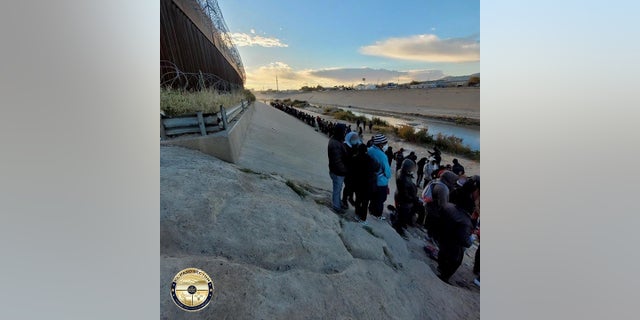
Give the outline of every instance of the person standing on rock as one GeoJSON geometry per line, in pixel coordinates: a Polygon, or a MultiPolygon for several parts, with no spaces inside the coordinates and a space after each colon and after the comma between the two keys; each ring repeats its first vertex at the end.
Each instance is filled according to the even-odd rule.
{"type": "Polygon", "coordinates": [[[346,160],[347,162],[347,151],[345,146],[343,143],[345,137],[346,127],[343,123],[339,123],[334,126],[333,134],[330,139],[328,145],[329,170],[332,181],[332,207],[333,211],[339,214],[343,214],[347,208],[344,208],[341,202],[341,193],[345,177],[347,173],[346,160]]]}
{"type": "Polygon", "coordinates": [[[368,154],[377,162],[380,167],[379,171],[377,173],[377,177],[376,190],[372,196],[369,208],[372,215],[384,221],[384,217],[382,216],[384,204],[388,195],[389,191],[388,187],[389,179],[391,179],[391,170],[389,165],[387,156],[384,153],[388,147],[388,139],[382,134],[375,134],[372,139],[373,141],[373,146],[368,149],[368,154]]]}
{"type": "Polygon", "coordinates": [[[434,146],[434,152],[428,151],[429,154],[433,156],[436,163],[439,167],[441,164],[441,152],[437,146],[434,146]]]}
{"type": "Polygon", "coordinates": [[[422,184],[422,183],[424,175],[424,168],[427,161],[427,159],[426,157],[422,157],[417,163],[417,173],[416,184],[419,188],[422,184]]]}
{"type": "Polygon", "coordinates": [[[469,179],[463,186],[455,190],[457,196],[450,197],[450,202],[445,205],[443,209],[442,222],[442,231],[439,242],[438,263],[439,278],[443,281],[447,283],[452,275],[453,275],[461,264],[464,256],[465,248],[469,248],[476,238],[472,233],[473,229],[471,215],[474,209],[465,200],[469,198],[474,198],[472,194],[476,191],[478,187],[474,180],[469,179]]]}
{"type": "Polygon", "coordinates": [[[404,149],[402,148],[400,148],[396,153],[394,157],[396,161],[396,172],[399,170],[403,162],[404,158],[404,149]]]}
{"type": "Polygon", "coordinates": [[[400,236],[406,239],[406,235],[404,229],[410,223],[412,216],[412,210],[414,206],[419,201],[417,195],[417,187],[413,181],[417,165],[413,160],[407,158],[403,162],[396,179],[396,192],[394,196],[395,200],[398,217],[393,224],[393,227],[400,236]]]}
{"type": "Polygon", "coordinates": [[[379,164],[370,156],[369,156],[367,147],[363,144],[359,144],[356,148],[356,152],[353,161],[353,188],[356,195],[355,206],[355,213],[360,222],[366,225],[367,209],[372,196],[376,192],[377,186],[377,173],[379,172],[380,168],[379,164]]]}
{"type": "Polygon", "coordinates": [[[354,168],[353,160],[357,146],[362,143],[357,133],[352,131],[346,134],[344,142],[346,146],[347,154],[345,163],[347,168],[347,173],[345,177],[344,184],[344,188],[342,198],[342,208],[348,208],[348,203],[350,203],[355,207],[355,203],[353,197],[354,192],[353,187],[354,180],[353,175],[353,166],[354,168]]]}
{"type": "Polygon", "coordinates": [[[391,166],[394,155],[393,149],[390,145],[385,152],[388,158],[389,166],[391,166]]]}

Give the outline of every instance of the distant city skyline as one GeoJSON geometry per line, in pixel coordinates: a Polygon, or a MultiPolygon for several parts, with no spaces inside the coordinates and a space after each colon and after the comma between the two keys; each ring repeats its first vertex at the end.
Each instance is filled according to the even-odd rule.
{"type": "Polygon", "coordinates": [[[479,73],[480,47],[480,23],[479,0],[465,1],[404,1],[400,2],[382,1],[301,1],[285,0],[277,1],[217,0],[228,28],[242,58],[247,77],[245,87],[258,90],[275,89],[277,75],[279,90],[298,89],[303,86],[318,86],[329,87],[338,85],[353,86],[363,83],[407,82],[433,80],[448,76],[457,76],[479,73]]]}

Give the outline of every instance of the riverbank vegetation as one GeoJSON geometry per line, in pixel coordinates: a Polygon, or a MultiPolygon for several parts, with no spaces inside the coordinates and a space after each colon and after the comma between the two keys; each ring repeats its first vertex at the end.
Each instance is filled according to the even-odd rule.
{"type": "MultiPolygon", "coordinates": [[[[428,129],[423,129],[416,131],[411,125],[404,125],[397,127],[391,125],[383,119],[374,116],[371,120],[373,123],[372,131],[390,135],[394,135],[399,138],[411,143],[436,146],[442,151],[466,157],[472,160],[480,160],[480,152],[472,150],[469,146],[463,144],[463,139],[452,135],[447,135],[440,133],[433,135],[428,132],[428,129]]],[[[333,119],[356,123],[359,119],[361,123],[368,123],[370,120],[364,116],[357,116],[353,112],[336,107],[327,106],[322,108],[322,114],[333,117],[333,119]]],[[[440,120],[444,120],[462,125],[479,125],[479,120],[462,117],[443,117],[429,117],[440,120]]],[[[284,99],[280,102],[296,107],[303,108],[309,105],[308,102],[304,101],[284,99]]],[[[413,114],[416,116],[425,117],[424,115],[413,114]]]]}
{"type": "Polygon", "coordinates": [[[161,88],[160,97],[160,108],[163,113],[168,116],[174,116],[199,112],[208,113],[217,113],[221,105],[227,108],[233,107],[243,101],[247,101],[252,102],[256,99],[252,92],[248,90],[240,90],[228,92],[219,91],[212,89],[207,89],[196,91],[191,91],[169,88],[161,88]]]}

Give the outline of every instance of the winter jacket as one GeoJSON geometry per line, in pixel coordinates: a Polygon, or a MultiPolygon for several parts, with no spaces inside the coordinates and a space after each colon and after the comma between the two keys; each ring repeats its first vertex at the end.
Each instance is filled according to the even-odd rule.
{"type": "Polygon", "coordinates": [[[388,186],[389,180],[391,177],[391,170],[388,161],[387,157],[383,151],[378,147],[374,145],[368,149],[368,154],[380,165],[380,169],[377,174],[377,186],[388,186]]]}
{"type": "Polygon", "coordinates": [[[328,146],[329,169],[331,173],[340,176],[346,176],[347,172],[347,151],[345,146],[343,142],[336,139],[332,137],[329,141],[328,146]]]}
{"type": "Polygon", "coordinates": [[[467,248],[471,246],[470,236],[472,232],[472,223],[470,214],[458,206],[448,203],[443,207],[442,216],[442,225],[441,223],[442,231],[440,240],[440,243],[448,247],[465,247],[467,248]]]}
{"type": "Polygon", "coordinates": [[[415,178],[411,175],[400,171],[400,173],[396,179],[396,192],[394,196],[397,207],[408,208],[412,208],[414,204],[418,201],[417,192],[417,188],[414,182],[415,178]]]}
{"type": "Polygon", "coordinates": [[[458,163],[457,164],[453,164],[452,169],[451,171],[458,175],[464,173],[464,167],[458,163]]]}
{"type": "Polygon", "coordinates": [[[376,189],[377,183],[377,176],[380,166],[375,160],[366,153],[356,153],[353,159],[353,168],[352,183],[353,189],[356,193],[357,198],[359,193],[368,198],[373,194],[376,189]]]}

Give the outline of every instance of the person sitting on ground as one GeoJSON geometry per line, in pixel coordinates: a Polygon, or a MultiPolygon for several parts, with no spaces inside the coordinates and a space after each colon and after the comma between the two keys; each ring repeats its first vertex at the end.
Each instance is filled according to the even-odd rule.
{"type": "Polygon", "coordinates": [[[404,238],[407,238],[404,229],[410,222],[412,218],[411,214],[414,206],[418,201],[417,192],[417,188],[414,182],[414,176],[417,166],[415,162],[410,159],[405,159],[402,164],[401,168],[396,179],[396,191],[394,196],[396,205],[397,214],[397,218],[393,224],[393,228],[404,238]]]}
{"type": "Polygon", "coordinates": [[[343,208],[341,200],[341,194],[342,188],[347,171],[346,162],[347,153],[346,148],[343,142],[346,130],[346,126],[341,123],[337,123],[334,128],[333,134],[330,139],[327,147],[329,162],[329,166],[330,176],[332,180],[332,207],[333,211],[339,214],[343,214],[347,208],[343,208]]]}
{"type": "Polygon", "coordinates": [[[459,175],[464,175],[464,167],[459,163],[458,159],[454,158],[453,161],[453,165],[451,170],[455,173],[459,175]]]}

